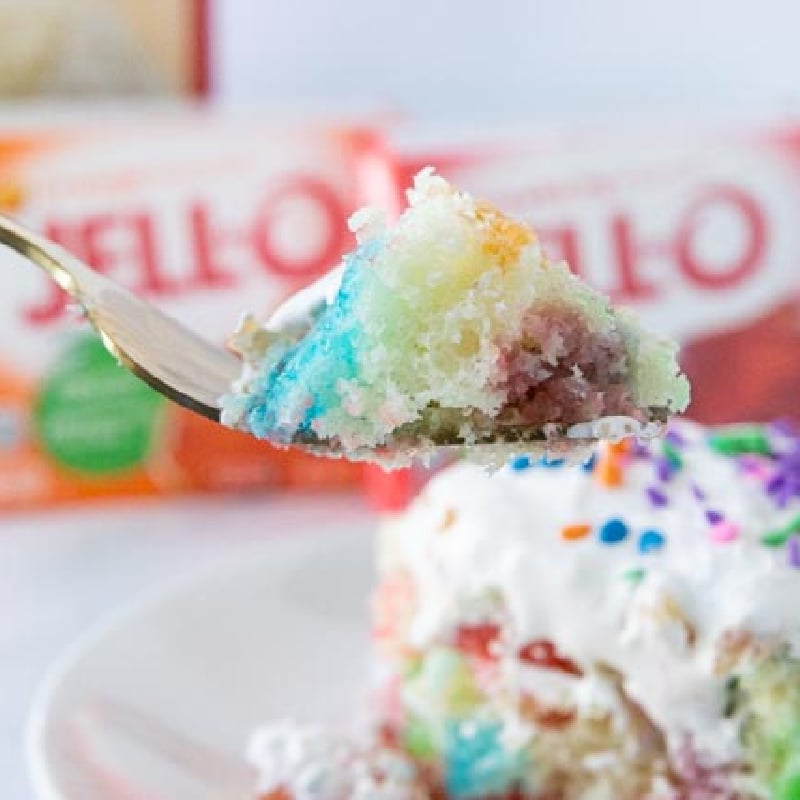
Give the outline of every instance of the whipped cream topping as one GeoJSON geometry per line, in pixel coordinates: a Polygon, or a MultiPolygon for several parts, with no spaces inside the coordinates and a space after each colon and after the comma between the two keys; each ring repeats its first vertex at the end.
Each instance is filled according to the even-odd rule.
{"type": "MultiPolygon", "coordinates": [[[[677,751],[687,732],[714,758],[725,759],[737,756],[736,720],[723,720],[725,674],[719,666],[722,646],[733,634],[780,638],[796,654],[800,648],[800,547],[794,533],[800,526],[800,498],[778,486],[798,476],[784,474],[775,454],[729,455],[709,444],[709,430],[686,422],[672,424],[665,444],[657,441],[617,457],[622,463],[619,480],[604,479],[601,467],[530,465],[523,458],[492,476],[471,464],[456,465],[436,477],[394,528],[383,553],[385,572],[403,568],[411,575],[416,593],[415,611],[406,635],[408,644],[421,649],[443,639],[484,603],[488,614],[500,614],[510,653],[531,640],[550,640],[586,673],[570,701],[603,702],[593,678],[595,667],[608,668],[620,676],[622,689],[661,731],[670,750],[677,751]]],[[[540,693],[559,695],[553,677],[509,659],[504,679],[522,689],[532,680],[540,693]]],[[[797,438],[776,430],[773,443],[778,452],[798,446],[797,438]]]]}
{"type": "Polygon", "coordinates": [[[263,726],[254,732],[248,744],[247,758],[257,772],[257,789],[262,797],[285,800],[428,800],[415,768],[409,760],[397,751],[380,745],[362,749],[340,733],[314,724],[303,725],[288,719],[263,726]]]}

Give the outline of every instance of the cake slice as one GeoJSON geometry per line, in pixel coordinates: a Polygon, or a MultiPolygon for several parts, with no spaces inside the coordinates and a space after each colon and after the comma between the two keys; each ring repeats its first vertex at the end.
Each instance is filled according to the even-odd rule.
{"type": "Polygon", "coordinates": [[[581,441],[652,431],[689,403],[689,387],[676,362],[677,345],[642,329],[632,314],[617,309],[570,272],[566,263],[552,263],[543,255],[533,230],[455,188],[428,168],[418,174],[408,195],[409,207],[391,228],[379,211],[361,209],[349,220],[359,246],[344,258],[343,278],[336,296],[303,332],[273,334],[247,323],[235,339],[245,361],[242,378],[224,400],[223,422],[279,445],[297,444],[350,457],[401,463],[416,455],[427,456],[441,446],[466,446],[481,460],[498,459],[490,445],[506,445],[505,451],[568,451],[581,441]]]}
{"type": "Polygon", "coordinates": [[[408,511],[387,523],[382,533],[373,630],[378,657],[384,725],[449,800],[796,800],[800,797],[800,451],[800,431],[779,424],[718,430],[673,421],[663,442],[601,446],[595,458],[579,469],[518,459],[492,476],[468,463],[452,466],[435,477],[408,511]]]}

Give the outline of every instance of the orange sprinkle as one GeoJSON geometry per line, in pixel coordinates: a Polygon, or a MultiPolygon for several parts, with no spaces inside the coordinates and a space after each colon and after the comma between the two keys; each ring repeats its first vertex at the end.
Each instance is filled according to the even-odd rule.
{"type": "Polygon", "coordinates": [[[617,456],[623,456],[627,455],[631,452],[634,440],[632,437],[627,437],[617,442],[609,443],[606,445],[609,452],[617,456]]]}
{"type": "Polygon", "coordinates": [[[580,523],[564,526],[561,530],[561,536],[564,540],[573,541],[581,539],[587,536],[591,531],[591,525],[580,523]]]}
{"type": "Polygon", "coordinates": [[[452,508],[447,508],[442,521],[439,526],[438,531],[443,532],[450,528],[456,522],[457,516],[456,510],[452,508]]]}
{"type": "Polygon", "coordinates": [[[621,486],[623,481],[622,468],[619,459],[608,454],[604,454],[600,458],[595,466],[594,473],[595,478],[601,486],[609,488],[615,488],[621,486]]]}
{"type": "Polygon", "coordinates": [[[24,203],[25,198],[21,187],[14,183],[0,183],[0,209],[7,212],[11,212],[19,210],[24,203]]]}

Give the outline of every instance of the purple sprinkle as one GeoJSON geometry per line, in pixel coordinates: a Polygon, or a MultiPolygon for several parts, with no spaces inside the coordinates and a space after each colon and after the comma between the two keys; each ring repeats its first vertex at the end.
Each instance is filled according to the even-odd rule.
{"type": "Polygon", "coordinates": [[[659,480],[663,482],[666,482],[670,480],[673,474],[674,470],[672,465],[668,459],[664,457],[657,457],[654,462],[656,475],[659,480]]]}
{"type": "Polygon", "coordinates": [[[796,536],[793,536],[789,539],[787,551],[788,562],[793,568],[800,569],[800,537],[796,536]]]}
{"type": "Polygon", "coordinates": [[[632,453],[634,456],[649,459],[651,456],[650,448],[645,444],[637,440],[636,440],[633,446],[632,453]]]}
{"type": "Polygon", "coordinates": [[[692,492],[695,498],[699,502],[703,502],[706,498],[705,493],[699,485],[693,483],[691,487],[692,492]]]}
{"type": "Polygon", "coordinates": [[[777,434],[786,436],[795,437],[798,435],[798,429],[796,425],[792,420],[786,419],[778,419],[770,423],[769,428],[777,434]]]}
{"type": "Polygon", "coordinates": [[[672,429],[667,432],[665,436],[665,440],[670,444],[678,448],[682,447],[687,443],[684,437],[674,429],[672,429]]]}
{"type": "Polygon", "coordinates": [[[668,498],[661,490],[654,486],[649,486],[646,490],[647,496],[653,506],[658,507],[662,507],[668,505],[668,498]]]}
{"type": "Polygon", "coordinates": [[[712,509],[708,509],[705,513],[706,518],[709,524],[714,525],[722,522],[724,518],[722,513],[716,510],[712,509]]]}
{"type": "Polygon", "coordinates": [[[770,461],[760,456],[744,455],[739,458],[739,465],[744,473],[754,478],[762,481],[768,478],[771,473],[770,461]]]}

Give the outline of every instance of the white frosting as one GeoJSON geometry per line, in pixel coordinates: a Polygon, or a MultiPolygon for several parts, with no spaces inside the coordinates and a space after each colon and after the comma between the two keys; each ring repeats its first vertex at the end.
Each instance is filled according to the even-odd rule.
{"type": "MultiPolygon", "coordinates": [[[[705,444],[706,430],[684,422],[676,429],[686,440],[683,468],[667,482],[659,482],[651,459],[631,458],[618,489],[600,486],[595,475],[577,467],[505,469],[492,476],[471,465],[456,465],[435,478],[400,522],[391,540],[390,569],[401,566],[410,571],[418,592],[418,608],[408,634],[411,645],[424,648],[462,622],[464,605],[490,592],[500,593],[505,607],[504,618],[514,638],[510,651],[533,639],[548,639],[586,670],[589,681],[593,664],[606,664],[622,674],[624,688],[666,736],[669,746],[677,748],[688,731],[709,754],[724,759],[738,752],[733,722],[722,721],[724,677],[713,672],[721,636],[735,630],[781,637],[796,653],[800,648],[800,571],[788,563],[785,547],[769,548],[760,541],[765,533],[782,527],[800,511],[797,501],[780,510],[760,482],[744,472],[737,460],[713,452],[705,444]],[[727,543],[712,540],[707,509],[719,511],[740,530],[738,538],[727,543]],[[630,529],[626,540],[613,544],[601,543],[597,531],[611,518],[621,518],[630,529]],[[663,549],[642,555],[637,546],[641,532],[656,529],[666,537],[663,549]],[[591,524],[592,532],[582,540],[564,541],[561,528],[578,523],[591,524]],[[645,492],[654,485],[667,496],[667,505],[656,508],[645,492]],[[647,570],[640,582],[624,575],[637,567],[647,570]],[[692,486],[700,487],[706,498],[698,501],[692,486]]],[[[521,684],[543,670],[506,665],[507,678],[521,684]]],[[[538,691],[559,692],[559,686],[540,684],[538,691]]],[[[588,685],[574,691],[588,693],[588,685]]]]}
{"type": "Polygon", "coordinates": [[[317,725],[302,725],[288,720],[265,725],[254,732],[248,744],[247,758],[257,772],[257,790],[264,795],[288,796],[293,800],[426,800],[414,766],[397,751],[378,746],[363,750],[340,734],[317,725]]]}

